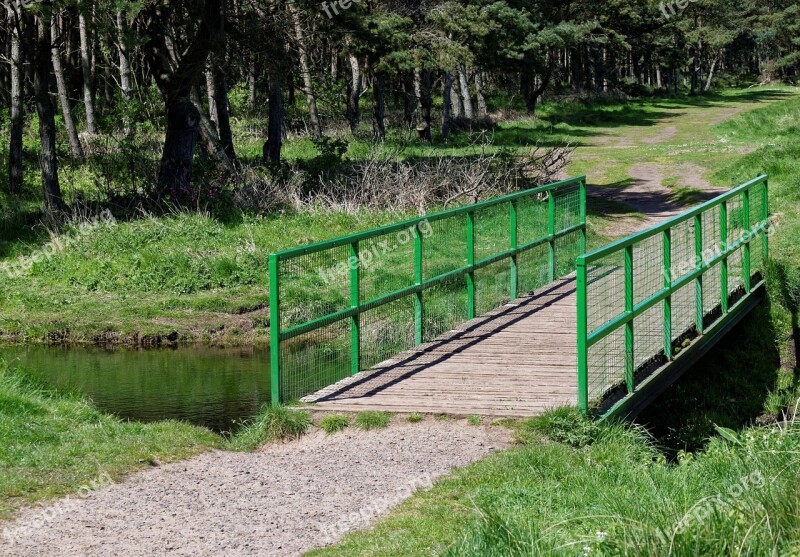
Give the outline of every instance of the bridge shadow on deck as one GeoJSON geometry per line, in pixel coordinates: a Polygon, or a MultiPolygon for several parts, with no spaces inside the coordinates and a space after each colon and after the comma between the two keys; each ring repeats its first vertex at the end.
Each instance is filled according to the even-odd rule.
{"type": "Polygon", "coordinates": [[[547,407],[575,403],[576,389],[575,304],[575,281],[572,277],[561,279],[467,323],[439,337],[303,399],[304,402],[316,402],[321,409],[385,409],[399,411],[466,413],[477,412],[500,415],[532,415],[547,407]]]}

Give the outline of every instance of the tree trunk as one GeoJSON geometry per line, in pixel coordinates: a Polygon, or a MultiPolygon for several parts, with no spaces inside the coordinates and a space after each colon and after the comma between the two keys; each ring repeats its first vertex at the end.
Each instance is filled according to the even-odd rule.
{"type": "Polygon", "coordinates": [[[229,103],[226,74],[225,70],[221,66],[224,62],[224,53],[217,53],[218,63],[213,66],[213,70],[215,74],[215,82],[216,86],[214,102],[217,113],[217,125],[220,141],[228,158],[235,164],[237,160],[233,142],[232,132],[230,121],[229,103]]]}
{"type": "Polygon", "coordinates": [[[450,83],[451,114],[453,119],[459,119],[462,115],[462,104],[459,92],[460,86],[456,78],[458,77],[448,72],[450,83]]]}
{"type": "Polygon", "coordinates": [[[160,167],[156,196],[157,200],[169,192],[179,199],[183,198],[190,183],[192,172],[192,161],[198,135],[200,116],[191,99],[192,92],[206,65],[209,53],[224,44],[224,18],[222,0],[206,0],[197,18],[200,22],[194,35],[179,61],[171,55],[165,34],[172,9],[172,3],[146,4],[140,15],[143,20],[143,29],[146,39],[143,49],[150,71],[163,96],[167,115],[166,134],[160,167]]]}
{"type": "Polygon", "coordinates": [[[374,135],[377,140],[384,141],[386,136],[385,125],[385,96],[384,92],[385,86],[385,74],[378,72],[375,76],[373,88],[374,96],[374,135]]]}
{"type": "Polygon", "coordinates": [[[477,71],[475,75],[475,79],[477,102],[477,106],[478,116],[481,118],[486,117],[488,112],[486,100],[484,94],[484,89],[483,76],[481,72],[477,71]]]}
{"type": "Polygon", "coordinates": [[[91,134],[97,134],[97,128],[93,95],[94,91],[93,84],[93,78],[91,60],[91,48],[89,32],[85,12],[87,8],[85,4],[79,8],[80,53],[84,102],[86,117],[87,131],[91,134]]]}
{"type": "Polygon", "coordinates": [[[62,211],[66,208],[61,193],[58,175],[58,164],[56,150],[56,133],[54,108],[50,94],[49,85],[52,71],[51,32],[49,19],[43,13],[37,18],[36,33],[34,81],[34,88],[38,118],[39,118],[40,152],[39,158],[41,170],[41,176],[46,212],[62,211]]]}
{"type": "Polygon", "coordinates": [[[418,94],[419,84],[418,80],[419,74],[416,72],[406,72],[403,74],[404,84],[404,120],[408,131],[411,131],[414,127],[415,114],[417,109],[419,95],[418,94]]]}
{"type": "Polygon", "coordinates": [[[420,90],[420,101],[423,123],[423,128],[420,133],[420,138],[428,142],[432,141],[432,108],[433,104],[432,97],[432,74],[431,70],[426,69],[421,71],[420,90]]]}
{"type": "Polygon", "coordinates": [[[715,56],[709,69],[709,73],[703,90],[706,91],[710,90],[715,71],[715,69],[719,59],[719,55],[715,56]]]}
{"type": "Polygon", "coordinates": [[[264,146],[264,158],[266,162],[280,162],[283,133],[283,127],[284,113],[282,93],[282,81],[280,75],[273,75],[270,81],[268,133],[267,141],[264,146]]]}
{"type": "Polygon", "coordinates": [[[360,110],[359,105],[361,93],[361,76],[359,62],[357,57],[353,53],[349,53],[348,58],[351,70],[351,77],[349,85],[347,104],[347,118],[352,132],[355,133],[360,122],[360,110]]]}
{"type": "Polygon", "coordinates": [[[248,107],[251,112],[256,110],[257,96],[257,73],[255,57],[254,55],[248,66],[248,107]]]}
{"type": "MultiPolygon", "coordinates": [[[[24,121],[22,93],[22,67],[21,40],[17,26],[12,23],[10,32],[11,36],[10,79],[11,92],[9,152],[8,170],[9,176],[9,191],[13,194],[21,192],[23,184],[23,143],[24,121]]],[[[14,20],[13,12],[9,19],[14,20]]]]}
{"type": "Polygon", "coordinates": [[[51,53],[53,69],[56,77],[57,90],[62,112],[62,114],[72,156],[77,159],[83,159],[84,153],[79,138],[72,113],[62,65],[60,51],[58,47],[58,41],[59,33],[57,27],[57,22],[55,18],[51,22],[51,53]]]}
{"type": "Polygon", "coordinates": [[[210,62],[205,70],[206,88],[209,110],[209,115],[211,120],[215,126],[218,124],[219,119],[217,110],[216,97],[217,86],[213,69],[213,62],[210,62]]]}
{"type": "Polygon", "coordinates": [[[452,92],[453,78],[451,72],[445,72],[443,82],[443,103],[442,126],[441,130],[443,137],[448,138],[452,125],[452,118],[451,114],[452,104],[452,92]]]}
{"type": "Polygon", "coordinates": [[[131,74],[127,36],[127,22],[123,11],[118,11],[116,15],[116,21],[118,38],[120,82],[121,92],[124,99],[130,100],[131,90],[131,74]]]}
{"type": "Polygon", "coordinates": [[[469,83],[465,63],[461,62],[458,66],[458,71],[461,93],[461,97],[463,104],[465,118],[472,120],[474,116],[473,106],[472,104],[469,83]]]}
{"type": "Polygon", "coordinates": [[[321,126],[319,120],[311,70],[311,66],[301,16],[294,2],[288,2],[287,6],[292,17],[295,35],[297,41],[298,51],[298,58],[303,85],[309,113],[309,119],[312,136],[318,139],[322,134],[321,126]]]}
{"type": "Polygon", "coordinates": [[[198,92],[197,88],[193,88],[192,100],[200,118],[199,125],[199,134],[204,144],[209,155],[218,162],[220,167],[224,172],[231,173],[235,172],[235,167],[225,151],[215,127],[210,118],[203,113],[200,96],[198,92]]]}

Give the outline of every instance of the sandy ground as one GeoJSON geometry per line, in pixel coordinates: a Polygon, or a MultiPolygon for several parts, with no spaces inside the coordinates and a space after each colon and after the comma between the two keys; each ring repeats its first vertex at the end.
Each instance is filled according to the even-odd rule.
{"type": "Polygon", "coordinates": [[[295,555],[333,542],[347,531],[368,527],[379,515],[456,467],[461,467],[512,443],[509,430],[500,426],[469,426],[465,421],[429,419],[417,424],[398,422],[384,430],[362,432],[352,428],[330,437],[319,431],[291,443],[270,445],[255,453],[210,452],[191,459],[147,470],[119,483],[94,491],[85,500],[75,496],[65,507],[64,501],[23,511],[14,522],[0,525],[18,538],[14,544],[0,534],[0,555],[17,556],[233,556],[244,555],[273,556],[295,555]]]}

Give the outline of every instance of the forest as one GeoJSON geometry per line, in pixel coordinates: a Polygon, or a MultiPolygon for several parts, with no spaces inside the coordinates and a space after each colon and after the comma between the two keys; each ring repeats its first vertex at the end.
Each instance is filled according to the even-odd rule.
{"type": "MultiPolygon", "coordinates": [[[[544,99],[583,103],[593,99],[704,93],[722,87],[796,81],[800,64],[800,6],[792,0],[680,0],[544,1],[514,0],[336,0],[329,2],[298,0],[150,0],[134,2],[103,0],[6,0],[0,21],[3,63],[0,67],[0,128],[8,134],[0,153],[8,172],[0,183],[2,206],[13,215],[61,214],[95,202],[121,210],[145,206],[233,207],[258,213],[280,208],[289,196],[297,203],[342,196],[363,170],[343,165],[344,159],[369,158],[374,145],[456,144],[462,131],[474,142],[477,134],[489,135],[499,120],[534,114],[544,99]],[[287,153],[286,143],[298,138],[308,140],[300,150],[287,153]]],[[[550,151],[533,157],[539,165],[560,168],[561,145],[550,145],[550,151]]],[[[431,195],[440,201],[468,193],[457,185],[431,195]]],[[[420,173],[451,174],[429,162],[420,173]]],[[[369,203],[370,192],[358,191],[356,203],[369,203]]]]}

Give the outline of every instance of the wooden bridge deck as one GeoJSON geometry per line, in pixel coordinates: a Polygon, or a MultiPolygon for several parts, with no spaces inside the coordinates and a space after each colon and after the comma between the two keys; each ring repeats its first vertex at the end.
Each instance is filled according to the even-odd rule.
{"type": "Polygon", "coordinates": [[[303,399],[307,402],[316,402],[319,409],[348,411],[381,410],[396,412],[423,412],[462,415],[477,414],[493,416],[530,416],[558,406],[577,403],[576,305],[574,276],[557,281],[526,297],[521,298],[486,315],[471,321],[443,336],[303,399]]]}

